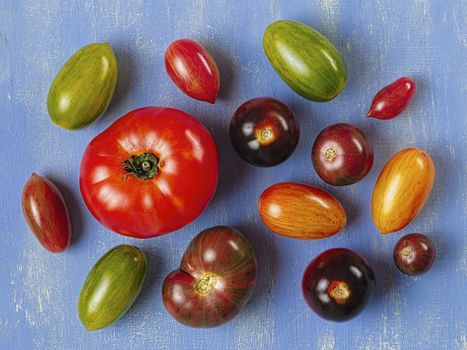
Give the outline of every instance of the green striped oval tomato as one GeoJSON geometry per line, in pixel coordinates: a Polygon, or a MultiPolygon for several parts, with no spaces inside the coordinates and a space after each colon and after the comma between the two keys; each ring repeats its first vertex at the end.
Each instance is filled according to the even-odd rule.
{"type": "Polygon", "coordinates": [[[89,125],[94,122],[105,113],[111,101],[116,85],[118,73],[118,66],[116,57],[110,45],[106,43],[87,45],[76,52],[63,66],[55,78],[49,91],[47,104],[50,118],[56,124],[64,129],[73,130],[80,129],[89,125]]]}
{"type": "Polygon", "coordinates": [[[320,102],[329,101],[338,95],[345,85],[347,77],[346,65],[341,55],[329,40],[317,31],[299,22],[283,20],[274,22],[268,26],[264,33],[263,42],[264,50],[269,61],[277,73],[291,89],[307,99],[320,102]]]}
{"type": "Polygon", "coordinates": [[[143,252],[139,249],[130,245],[120,245],[112,249],[99,259],[88,275],[82,288],[78,301],[78,314],[81,321],[88,331],[92,331],[104,328],[110,325],[124,315],[134,302],[140,292],[145,278],[147,267],[147,261],[143,252]]]}

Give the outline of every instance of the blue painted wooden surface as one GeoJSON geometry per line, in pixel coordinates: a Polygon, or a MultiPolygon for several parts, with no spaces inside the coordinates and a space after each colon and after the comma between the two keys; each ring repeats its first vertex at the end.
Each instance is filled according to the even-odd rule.
{"type": "Polygon", "coordinates": [[[117,1],[1,0],[0,5],[0,104],[1,108],[0,169],[1,190],[0,205],[1,244],[0,265],[0,349],[306,349],[467,349],[467,330],[466,147],[467,33],[467,1],[322,0],[302,1],[117,1]],[[87,142],[127,111],[147,104],[178,107],[200,118],[213,133],[220,151],[220,182],[216,196],[205,212],[192,224],[176,233],[145,241],[132,240],[111,233],[94,220],[83,203],[78,187],[78,165],[87,142]],[[187,244],[198,231],[216,224],[235,225],[251,240],[259,256],[260,280],[251,302],[235,320],[221,328],[205,330],[188,329],[176,323],[164,310],[159,292],[164,276],[176,267],[187,244]],[[299,20],[323,32],[340,49],[348,65],[349,81],[342,94],[328,104],[311,103],[293,93],[274,73],[262,51],[262,32],[273,19],[299,20]],[[87,43],[109,41],[119,58],[120,70],[118,89],[108,112],[97,124],[76,133],[57,128],[48,119],[45,101],[49,87],[57,71],[71,54],[87,43]],[[308,309],[301,297],[300,280],[307,263],[322,250],[336,246],[352,248],[364,254],[377,273],[377,293],[368,308],[357,318],[342,325],[323,321],[308,309]],[[125,316],[111,328],[88,334],[77,318],[76,302],[82,283],[92,265],[106,250],[125,241],[143,248],[150,260],[149,274],[140,298],[125,316]],[[341,199],[349,215],[349,224],[342,233],[323,241],[296,241],[274,235],[263,226],[256,211],[257,196],[269,185],[285,180],[302,181],[324,187],[341,199]],[[384,237],[373,226],[369,212],[371,192],[378,172],[390,155],[407,146],[418,146],[430,152],[438,169],[433,193],[417,220],[402,232],[384,237]],[[231,147],[227,132],[231,114],[244,100],[261,95],[275,96],[291,106],[301,124],[301,141],[291,159],[273,169],[255,169],[240,160],[231,147]],[[370,174],[359,183],[342,189],[323,185],[312,168],[310,158],[311,143],[322,128],[340,120],[362,126],[374,144],[377,159],[370,174]],[[23,184],[34,170],[58,183],[71,210],[74,233],[73,244],[65,254],[52,255],[42,249],[28,230],[20,210],[20,195],[23,184]],[[218,103],[213,106],[186,98],[168,79],[163,64],[163,52],[170,42],[182,36],[197,39],[208,47],[220,66],[223,86],[218,103]],[[423,231],[434,239],[439,253],[431,272],[419,278],[406,278],[396,271],[391,256],[393,245],[403,233],[423,231]],[[390,122],[363,119],[374,92],[403,74],[412,76],[419,86],[413,102],[402,116],[390,122]]]}

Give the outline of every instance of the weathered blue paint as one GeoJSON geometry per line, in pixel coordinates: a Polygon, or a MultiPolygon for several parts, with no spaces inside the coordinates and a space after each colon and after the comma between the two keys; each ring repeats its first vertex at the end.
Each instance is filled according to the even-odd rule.
{"type": "Polygon", "coordinates": [[[467,296],[466,180],[467,4],[465,0],[363,1],[350,0],[270,1],[116,1],[4,0],[0,2],[0,179],[2,186],[0,201],[1,248],[0,261],[0,349],[302,349],[467,349],[467,296]],[[218,192],[207,210],[195,222],[179,232],[146,241],[128,239],[109,232],[92,218],[81,198],[78,187],[79,160],[88,141],[128,110],[147,105],[176,106],[200,118],[213,133],[220,150],[221,177],[218,192]],[[235,225],[251,240],[258,254],[261,275],[255,295],[240,316],[222,328],[206,330],[187,329],[173,321],[163,308],[160,293],[163,277],[176,266],[188,242],[200,229],[219,224],[235,225]],[[327,104],[312,103],[293,93],[272,70],[262,50],[262,32],[276,18],[302,21],[321,31],[340,49],[348,65],[349,80],[342,94],[327,104]],[[119,58],[120,74],[116,94],[107,114],[92,126],[76,133],[56,128],[47,116],[46,99],[49,86],[61,66],[76,49],[94,41],[109,41],[119,58]],[[322,250],[339,246],[360,251],[376,269],[378,288],[374,300],[360,317],[340,325],[318,319],[306,306],[301,296],[300,280],[307,263],[322,250]],[[95,333],[87,333],[77,317],[76,302],[82,283],[93,264],[107,250],[120,243],[130,243],[142,248],[149,257],[148,277],[140,299],[116,325],[95,333]],[[349,215],[349,224],[343,233],[322,241],[302,242],[275,236],[262,225],[256,211],[257,198],[265,187],[283,180],[302,181],[324,187],[341,199],[349,215]],[[369,212],[371,192],[379,170],[390,155],[407,146],[418,146],[431,152],[438,171],[434,191],[418,219],[401,233],[383,237],[374,229],[369,212]],[[292,158],[275,168],[257,169],[239,160],[228,140],[228,127],[231,114],[244,100],[261,95],[277,97],[292,107],[301,125],[301,140],[292,158]],[[375,145],[376,159],[373,169],[361,183],[343,188],[333,188],[320,181],[311,166],[310,153],[312,142],[322,128],[337,121],[353,122],[365,130],[375,145]],[[64,192],[73,220],[74,235],[72,247],[64,254],[52,255],[42,249],[29,232],[20,210],[20,195],[23,184],[33,171],[53,179],[64,192]],[[192,37],[207,46],[218,62],[222,77],[221,97],[214,106],[187,98],[168,80],[163,63],[163,53],[169,42],[181,37],[192,37]],[[438,259],[429,274],[416,278],[403,277],[393,266],[391,255],[394,243],[403,233],[426,232],[438,246],[438,259]],[[363,119],[374,92],[403,74],[412,76],[419,85],[413,102],[402,116],[388,122],[363,119]]]}

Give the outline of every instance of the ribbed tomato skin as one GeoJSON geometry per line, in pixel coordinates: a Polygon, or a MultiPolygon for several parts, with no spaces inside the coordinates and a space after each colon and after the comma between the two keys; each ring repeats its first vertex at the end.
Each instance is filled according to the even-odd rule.
{"type": "Polygon", "coordinates": [[[217,226],[203,231],[192,240],[184,254],[179,268],[168,275],[164,281],[162,291],[163,302],[168,312],[179,322],[187,326],[204,328],[220,326],[234,318],[242,309],[252,296],[257,280],[258,267],[255,253],[252,246],[244,236],[235,228],[226,226],[217,226]],[[208,281],[206,276],[210,276],[208,281]]]}
{"type": "Polygon", "coordinates": [[[184,112],[172,108],[156,107],[147,107],[135,110],[122,117],[90,142],[85,151],[81,162],[80,175],[80,187],[83,198],[87,206],[96,219],[113,231],[128,236],[139,238],[147,238],[161,235],[181,228],[191,222],[200,215],[214,195],[218,181],[218,157],[216,145],[209,132],[198,120],[184,112]],[[157,173],[152,179],[142,179],[125,171],[122,163],[132,157],[149,152],[158,158],[157,173]]]}

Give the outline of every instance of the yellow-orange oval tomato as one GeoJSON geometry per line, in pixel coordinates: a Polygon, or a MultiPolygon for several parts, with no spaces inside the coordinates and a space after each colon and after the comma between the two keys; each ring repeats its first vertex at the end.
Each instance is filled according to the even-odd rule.
{"type": "Polygon", "coordinates": [[[406,148],[393,155],[391,159],[386,163],[378,178],[373,191],[371,208],[373,220],[379,231],[384,234],[395,232],[404,228],[416,217],[423,207],[431,191],[433,185],[435,174],[435,169],[434,164],[430,156],[425,152],[417,148],[406,148]]]}
{"type": "Polygon", "coordinates": [[[262,194],[259,200],[258,207],[260,216],[265,225],[273,231],[281,235],[293,238],[302,239],[319,239],[328,237],[333,235],[340,231],[345,225],[347,220],[346,214],[341,204],[336,198],[326,191],[316,187],[304,184],[291,182],[282,182],[274,185],[266,189],[262,194]]]}

